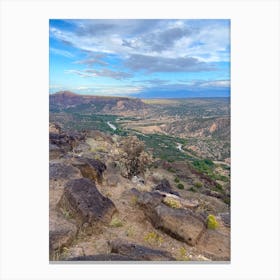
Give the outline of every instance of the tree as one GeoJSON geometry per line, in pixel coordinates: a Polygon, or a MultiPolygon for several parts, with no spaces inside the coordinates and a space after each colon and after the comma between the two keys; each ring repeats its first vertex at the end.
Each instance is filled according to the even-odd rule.
{"type": "Polygon", "coordinates": [[[145,146],[143,142],[139,140],[136,136],[129,136],[120,141],[119,146],[120,151],[119,155],[118,160],[121,166],[121,172],[123,176],[130,179],[134,176],[143,175],[146,170],[147,166],[152,162],[152,158],[148,153],[144,151],[145,146]]]}

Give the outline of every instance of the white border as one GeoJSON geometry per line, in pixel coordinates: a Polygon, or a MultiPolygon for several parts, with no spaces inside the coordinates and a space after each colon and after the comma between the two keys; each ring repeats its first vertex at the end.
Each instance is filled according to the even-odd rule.
{"type": "Polygon", "coordinates": [[[127,1],[47,1],[7,0],[1,2],[1,172],[1,240],[0,279],[122,279],[162,279],[279,279],[279,175],[279,48],[279,2],[270,0],[260,1],[127,1]],[[49,18],[231,18],[232,58],[232,246],[232,259],[230,265],[59,265],[49,265],[48,260],[48,22],[49,18]]]}

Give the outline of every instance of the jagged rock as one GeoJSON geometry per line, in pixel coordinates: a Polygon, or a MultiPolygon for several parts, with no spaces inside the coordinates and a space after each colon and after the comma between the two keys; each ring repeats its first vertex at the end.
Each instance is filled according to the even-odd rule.
{"type": "Polygon", "coordinates": [[[89,151],[90,149],[90,145],[86,143],[80,143],[74,148],[74,152],[77,153],[85,153],[89,151]]]}
{"type": "Polygon", "coordinates": [[[214,261],[229,261],[230,259],[230,235],[224,233],[217,230],[207,230],[205,233],[198,242],[197,249],[202,252],[202,254],[208,258],[209,258],[214,261]]]}
{"type": "Polygon", "coordinates": [[[49,144],[49,159],[51,160],[59,158],[64,153],[63,150],[60,149],[57,145],[53,144],[49,144]]]}
{"type": "Polygon", "coordinates": [[[50,149],[53,152],[55,146],[59,148],[62,154],[73,150],[80,142],[84,142],[84,141],[86,137],[86,133],[69,131],[68,132],[62,131],[61,127],[56,124],[50,123],[49,126],[49,139],[50,149]]]}
{"type": "Polygon", "coordinates": [[[117,239],[110,242],[111,252],[123,255],[129,257],[137,258],[137,259],[145,261],[166,261],[175,260],[171,255],[169,252],[164,251],[160,250],[156,250],[151,248],[128,242],[124,240],[118,239],[117,239]]]}
{"type": "Polygon", "coordinates": [[[96,255],[80,256],[66,259],[66,261],[138,261],[139,259],[134,258],[130,256],[125,256],[118,254],[110,253],[112,254],[100,254],[96,255]]]}
{"type": "MultiPolygon", "coordinates": [[[[157,192],[141,192],[139,193],[137,201],[146,211],[147,212],[151,211],[163,201],[164,197],[164,196],[157,192]]],[[[152,212],[151,213],[152,215],[152,212]]]]}
{"type": "Polygon", "coordinates": [[[74,224],[53,212],[50,217],[49,224],[49,244],[50,254],[53,254],[55,250],[60,250],[63,246],[67,246],[72,242],[75,237],[77,233],[77,228],[74,224]]]}
{"type": "Polygon", "coordinates": [[[100,224],[105,224],[110,222],[113,215],[117,210],[113,202],[108,198],[103,196],[98,190],[93,182],[85,178],[70,180],[66,185],[62,196],[57,206],[65,209],[75,218],[78,225],[81,226],[87,222],[92,228],[96,227],[100,224]]]}
{"type": "Polygon", "coordinates": [[[84,177],[94,181],[96,181],[100,183],[102,182],[102,175],[103,173],[106,169],[106,165],[100,161],[95,159],[91,159],[87,158],[86,158],[79,157],[75,158],[72,164],[80,170],[83,176],[84,177]]]}
{"type": "Polygon", "coordinates": [[[159,184],[153,188],[153,190],[157,190],[163,192],[173,194],[179,196],[180,196],[178,192],[172,190],[171,186],[168,180],[167,179],[163,179],[160,183],[161,184],[159,184]]]}
{"type": "Polygon", "coordinates": [[[60,133],[61,131],[61,126],[56,123],[49,123],[49,132],[54,133],[60,133]]]}
{"type": "Polygon", "coordinates": [[[81,177],[81,173],[80,173],[79,169],[76,168],[69,164],[62,163],[58,162],[50,162],[49,165],[49,179],[55,179],[53,180],[60,179],[73,179],[79,177],[81,177]]]}

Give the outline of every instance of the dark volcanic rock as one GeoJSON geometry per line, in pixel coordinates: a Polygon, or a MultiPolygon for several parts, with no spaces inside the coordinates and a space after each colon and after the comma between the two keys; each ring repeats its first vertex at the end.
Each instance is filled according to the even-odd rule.
{"type": "Polygon", "coordinates": [[[77,153],[85,153],[89,151],[90,149],[90,145],[86,143],[80,143],[74,148],[74,152],[77,153]]]}
{"type": "Polygon", "coordinates": [[[179,196],[179,193],[175,191],[173,191],[169,182],[167,179],[163,179],[160,183],[161,184],[159,184],[153,188],[153,190],[157,190],[159,191],[168,193],[173,194],[179,196]]]}
{"type": "Polygon", "coordinates": [[[73,165],[79,169],[84,177],[94,181],[96,181],[100,183],[102,182],[102,175],[103,173],[106,169],[106,165],[100,161],[95,159],[91,159],[79,157],[78,157],[74,159],[73,165]]]}
{"type": "Polygon", "coordinates": [[[56,124],[50,123],[49,126],[49,140],[50,158],[54,158],[54,150],[55,152],[55,149],[57,154],[59,148],[61,154],[63,154],[73,150],[76,146],[77,147],[82,141],[83,143],[86,137],[86,133],[81,132],[69,131],[68,132],[64,131],[56,124]]]}
{"type": "Polygon", "coordinates": [[[49,144],[49,158],[50,160],[58,158],[60,158],[61,155],[63,155],[64,151],[56,145],[54,144],[49,144]]]}
{"type": "Polygon", "coordinates": [[[231,220],[230,217],[230,213],[228,212],[226,213],[220,213],[220,216],[225,226],[230,227],[231,220]]]}
{"type": "Polygon", "coordinates": [[[162,230],[173,237],[179,240],[183,241],[192,246],[194,246],[200,238],[203,233],[206,229],[205,223],[203,218],[199,214],[195,214],[193,211],[185,209],[173,208],[167,206],[163,203],[164,196],[156,192],[150,192],[138,193],[134,191],[134,192],[137,197],[137,203],[140,205],[144,212],[146,217],[150,220],[154,227],[162,230]]]}
{"type": "Polygon", "coordinates": [[[52,214],[52,216],[49,222],[49,244],[50,254],[53,254],[55,250],[60,250],[63,246],[67,246],[72,242],[76,235],[77,231],[77,227],[69,221],[57,215],[52,214]]]}
{"type": "Polygon", "coordinates": [[[130,256],[124,256],[119,254],[115,254],[113,253],[111,254],[100,254],[96,255],[80,256],[66,259],[66,261],[138,261],[141,259],[137,259],[130,256]]]}
{"type": "Polygon", "coordinates": [[[140,260],[147,261],[166,261],[175,260],[171,255],[169,252],[164,251],[160,250],[156,250],[151,248],[128,242],[120,239],[116,239],[116,240],[110,242],[111,250],[112,253],[116,253],[130,257],[136,258],[140,260]]]}
{"type": "Polygon", "coordinates": [[[150,210],[153,209],[163,201],[164,197],[165,196],[157,192],[142,192],[138,197],[138,198],[137,202],[141,205],[145,207],[148,211],[149,208],[150,210]]]}
{"type": "Polygon", "coordinates": [[[192,246],[194,246],[197,242],[205,230],[206,229],[205,225],[204,220],[200,215],[196,214],[190,210],[173,208],[169,207],[162,203],[164,197],[158,193],[150,193],[142,193],[138,198],[138,203],[143,209],[145,214],[150,220],[153,225],[157,228],[162,230],[173,237],[177,239],[185,242],[192,246]]]}
{"type": "Polygon", "coordinates": [[[73,179],[78,177],[81,176],[80,170],[76,168],[71,165],[63,163],[55,162],[50,162],[49,165],[49,179],[73,179]]]}
{"type": "Polygon", "coordinates": [[[113,214],[118,211],[117,210],[113,202],[108,198],[103,196],[98,190],[93,182],[86,178],[82,178],[69,181],[66,185],[62,196],[57,206],[69,211],[71,215],[75,218],[78,225],[81,226],[86,223],[94,227],[98,226],[100,224],[105,224],[110,222],[113,214]]]}
{"type": "Polygon", "coordinates": [[[183,209],[178,209],[169,207],[161,203],[153,210],[153,214],[149,216],[153,219],[151,221],[155,227],[160,229],[179,240],[181,240],[192,246],[196,245],[196,244],[203,233],[206,229],[203,219],[198,216],[189,210],[183,209]]]}

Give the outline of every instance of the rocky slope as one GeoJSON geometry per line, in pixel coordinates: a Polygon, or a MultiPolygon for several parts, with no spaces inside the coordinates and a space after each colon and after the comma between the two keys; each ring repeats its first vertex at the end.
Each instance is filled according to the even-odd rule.
{"type": "Polygon", "coordinates": [[[72,92],[66,91],[57,92],[57,93],[49,95],[50,112],[58,112],[66,109],[70,112],[80,112],[81,110],[86,113],[86,112],[90,112],[108,114],[116,114],[125,115],[141,110],[143,110],[148,106],[140,100],[135,98],[115,97],[96,96],[88,95],[82,95],[76,94],[72,92]]]}
{"type": "Polygon", "coordinates": [[[131,179],[124,178],[114,156],[119,153],[118,143],[121,136],[110,136],[97,131],[85,132],[66,132],[56,124],[50,123],[50,167],[49,171],[50,189],[50,210],[49,217],[50,257],[51,261],[197,261],[230,261],[230,225],[229,206],[219,197],[213,196],[213,186],[204,178],[186,166],[178,163],[173,165],[171,170],[169,163],[159,162],[154,164],[141,178],[136,176],[131,179]],[[178,189],[174,180],[174,175],[181,176],[180,180],[185,184],[185,189],[178,189]],[[209,224],[209,215],[215,216],[218,226],[213,230],[209,224]],[[196,192],[190,190],[198,180],[203,181],[203,186],[198,187],[196,192]]]}

